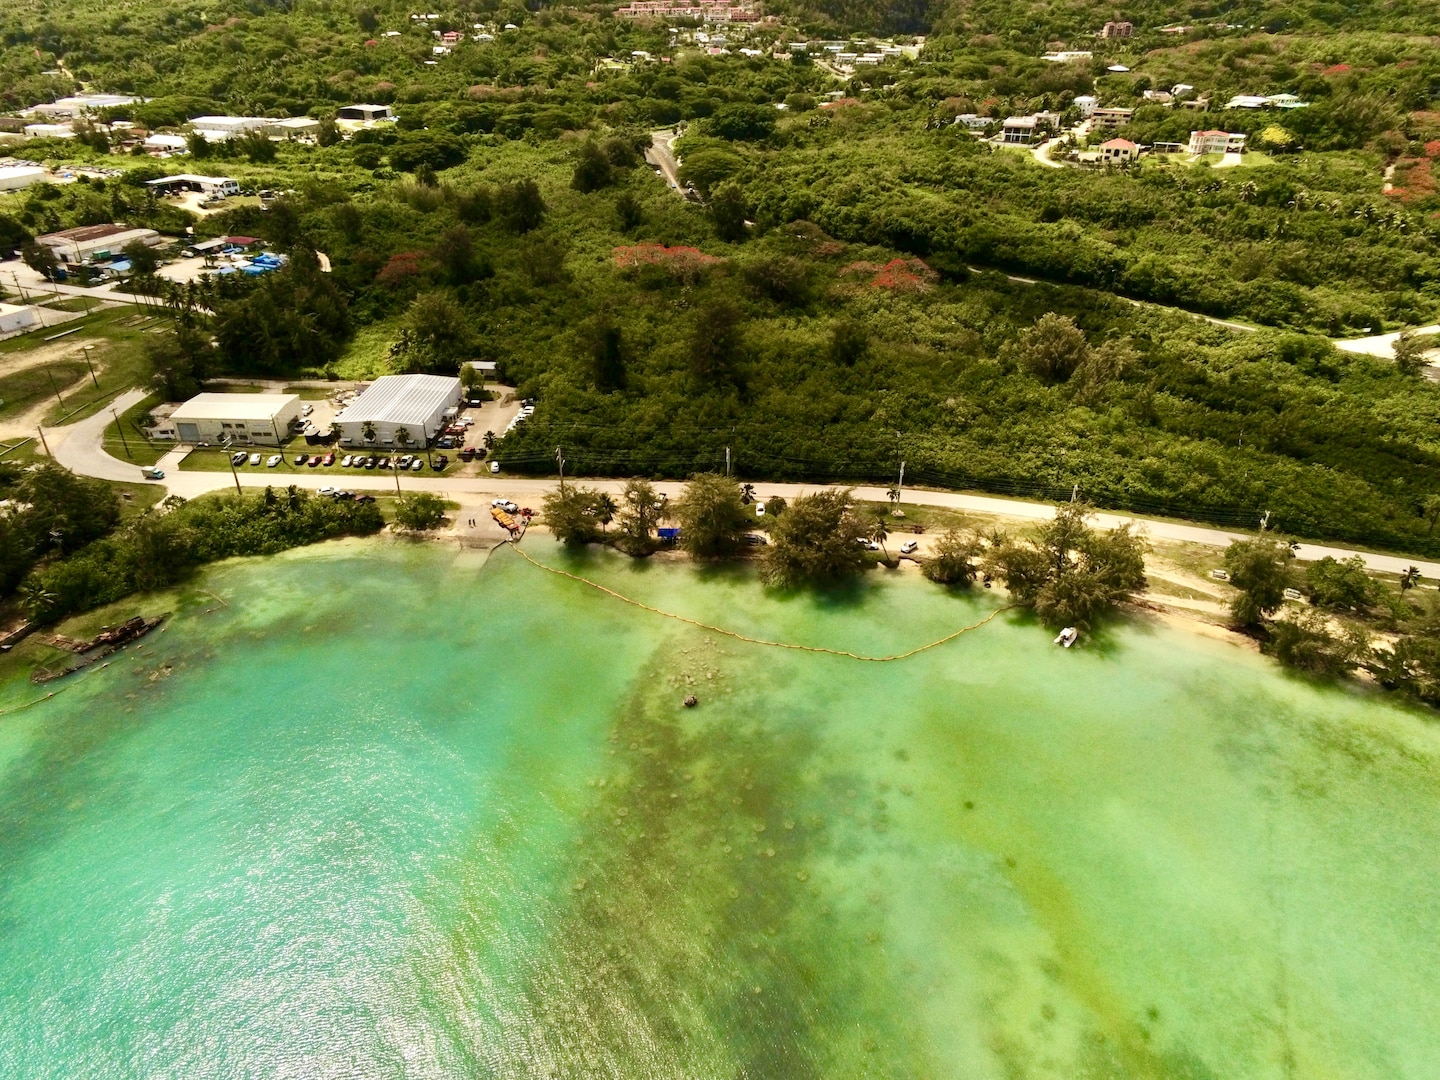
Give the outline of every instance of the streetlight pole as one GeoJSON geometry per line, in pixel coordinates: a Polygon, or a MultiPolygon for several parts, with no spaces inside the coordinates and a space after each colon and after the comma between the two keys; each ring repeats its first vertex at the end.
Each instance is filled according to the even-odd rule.
{"type": "Polygon", "coordinates": [[[897,496],[896,500],[897,508],[903,493],[903,487],[905,467],[906,463],[902,459],[899,469],[899,476],[897,486],[897,496]]]}
{"type": "Polygon", "coordinates": [[[123,424],[119,419],[117,411],[112,408],[111,412],[114,419],[128,458],[133,460],[133,456],[130,449],[124,431],[123,424]]]}
{"type": "Polygon", "coordinates": [[[562,448],[557,446],[555,457],[556,456],[559,472],[559,480],[561,489],[563,490],[564,484],[564,460],[562,454],[562,448]]]}
{"type": "Polygon", "coordinates": [[[82,347],[86,362],[95,388],[99,390],[98,383],[91,359],[91,352],[94,346],[86,345],[82,347]]]}

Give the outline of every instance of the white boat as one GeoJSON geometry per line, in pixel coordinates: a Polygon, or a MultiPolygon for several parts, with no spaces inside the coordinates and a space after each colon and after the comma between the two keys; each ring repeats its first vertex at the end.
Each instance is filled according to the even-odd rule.
{"type": "Polygon", "coordinates": [[[1078,639],[1078,631],[1074,626],[1064,628],[1054,640],[1055,644],[1061,645],[1066,648],[1071,647],[1078,639]]]}

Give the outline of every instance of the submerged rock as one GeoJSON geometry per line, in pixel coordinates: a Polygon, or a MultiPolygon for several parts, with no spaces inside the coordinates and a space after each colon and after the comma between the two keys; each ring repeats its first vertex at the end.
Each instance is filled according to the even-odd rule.
{"type": "Polygon", "coordinates": [[[696,695],[692,694],[685,697],[683,703],[686,708],[692,708],[698,705],[698,699],[696,695]]]}

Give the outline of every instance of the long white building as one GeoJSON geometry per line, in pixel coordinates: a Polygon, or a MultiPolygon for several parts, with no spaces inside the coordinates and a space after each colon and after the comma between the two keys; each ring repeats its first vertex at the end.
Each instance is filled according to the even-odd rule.
{"type": "Polygon", "coordinates": [[[299,416],[302,403],[296,394],[207,393],[193,397],[171,413],[169,420],[176,428],[178,443],[221,445],[228,439],[238,445],[280,445],[288,436],[291,422],[299,416]]]}
{"type": "Polygon", "coordinates": [[[446,411],[458,406],[463,391],[459,378],[422,374],[381,376],[336,417],[341,445],[355,447],[394,447],[396,434],[402,427],[409,433],[410,445],[417,447],[428,444],[444,426],[446,411]]]}

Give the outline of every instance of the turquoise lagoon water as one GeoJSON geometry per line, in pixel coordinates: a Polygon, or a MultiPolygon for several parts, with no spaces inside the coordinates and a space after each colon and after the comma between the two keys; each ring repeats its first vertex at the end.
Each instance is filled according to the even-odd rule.
{"type": "MultiPolygon", "coordinates": [[[[519,557],[355,542],[213,569],[164,634],[38,707],[0,716],[0,1077],[28,1078],[890,1077],[1383,1078],[1440,1076],[1440,739],[1428,718],[1369,695],[1297,682],[1235,647],[1136,623],[1066,653],[1015,613],[918,658],[887,665],[760,648],[655,617],[525,564],[519,557]]],[[[891,574],[839,596],[773,598],[745,574],[594,556],[578,566],[641,600],[753,634],[873,653],[897,652],[982,617],[989,604],[891,574]]],[[[34,695],[18,682],[0,688],[7,705],[34,695]]],[[[526,541],[537,556],[575,566],[557,549],[526,541]]]]}

